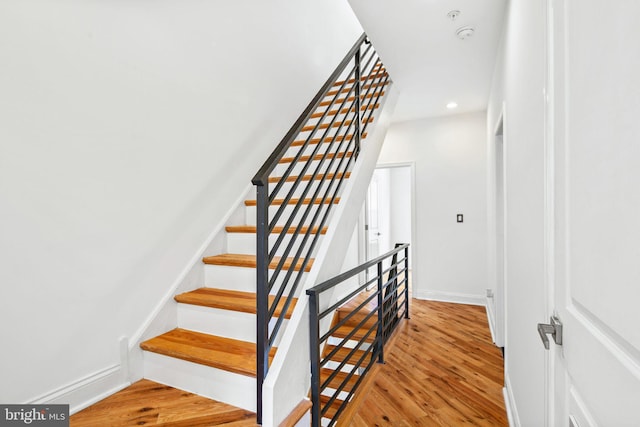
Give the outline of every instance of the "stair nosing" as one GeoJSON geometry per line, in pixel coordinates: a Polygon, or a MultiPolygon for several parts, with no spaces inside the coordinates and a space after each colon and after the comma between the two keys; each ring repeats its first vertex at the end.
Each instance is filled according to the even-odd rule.
{"type": "MultiPolygon", "coordinates": [[[[229,338],[212,335],[181,328],[176,328],[172,330],[143,342],[139,345],[143,350],[201,365],[223,370],[229,372],[250,377],[256,377],[255,348],[255,343],[248,342],[229,338]],[[223,362],[222,359],[205,358],[199,355],[193,353],[203,353],[203,347],[200,347],[186,343],[175,344],[180,346],[182,350],[177,350],[174,345],[173,347],[165,343],[176,343],[182,339],[176,337],[177,334],[190,337],[202,342],[207,342],[210,347],[213,342],[216,342],[216,349],[209,348],[205,351],[207,355],[212,356],[218,354],[233,354],[228,351],[223,351],[219,349],[225,348],[227,349],[235,347],[246,348],[246,354],[239,356],[241,360],[245,360],[253,355],[254,360],[250,367],[234,365],[230,363],[231,357],[225,357],[223,362]],[[188,349],[199,349],[199,351],[189,354],[185,350],[188,349]],[[224,342],[224,346],[219,344],[224,342]]],[[[274,346],[270,354],[271,359],[275,353],[276,349],[274,346]]]]}
{"type": "MultiPolygon", "coordinates": [[[[217,255],[205,257],[201,260],[206,264],[210,265],[227,266],[246,268],[256,268],[257,264],[256,257],[255,255],[241,254],[221,254],[217,255]]],[[[274,269],[281,260],[281,257],[275,256],[269,265],[269,269],[274,269]]],[[[312,257],[307,264],[304,272],[309,272],[313,266],[314,260],[312,257]]],[[[289,269],[294,258],[290,257],[285,263],[283,268],[289,269]]],[[[300,271],[299,265],[303,264],[299,258],[296,268],[295,266],[295,271],[300,271]]]]}
{"type": "MultiPolygon", "coordinates": [[[[182,293],[173,297],[178,303],[225,310],[233,311],[251,314],[257,314],[256,297],[256,292],[250,292],[204,287],[191,291],[182,293]],[[239,300],[252,301],[252,305],[236,303],[227,300],[221,301],[223,295],[230,299],[235,297],[239,300]],[[203,301],[207,298],[192,298],[196,293],[205,294],[209,296],[217,296],[217,300],[207,301],[203,301]]],[[[297,302],[297,298],[293,298],[293,302],[284,316],[285,320],[290,318],[297,302]]],[[[285,300],[283,298],[274,313],[277,318],[282,312],[282,306],[285,300]]],[[[270,307],[276,296],[270,296],[270,307]]]]}
{"type": "MultiPolygon", "coordinates": [[[[257,233],[257,226],[253,225],[246,225],[242,226],[226,226],[225,228],[226,232],[234,234],[236,233],[253,234],[257,233]]],[[[272,234],[281,234],[284,229],[284,226],[275,226],[271,231],[272,234]]],[[[287,229],[287,234],[293,234],[298,227],[293,225],[287,229]]],[[[299,232],[305,234],[308,230],[308,226],[303,226],[299,232]]],[[[316,225],[311,232],[311,234],[317,234],[318,228],[316,225]]],[[[326,234],[328,227],[324,226],[321,231],[321,234],[326,234]]]]}

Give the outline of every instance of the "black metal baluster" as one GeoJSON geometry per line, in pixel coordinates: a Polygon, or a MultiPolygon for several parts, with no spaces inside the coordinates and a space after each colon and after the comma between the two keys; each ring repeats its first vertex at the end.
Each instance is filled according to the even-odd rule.
{"type": "Polygon", "coordinates": [[[405,319],[410,319],[409,310],[409,251],[408,246],[404,248],[405,260],[405,270],[404,274],[405,278],[405,319]]]}
{"type": "Polygon", "coordinates": [[[320,352],[319,329],[319,294],[314,292],[309,295],[310,330],[310,337],[311,375],[312,427],[320,427],[321,416],[320,415],[320,352]]]}
{"type": "Polygon", "coordinates": [[[382,259],[377,264],[377,279],[378,319],[378,329],[376,338],[379,348],[378,359],[378,363],[384,363],[384,354],[383,350],[384,340],[384,321],[383,298],[383,272],[382,259]]]}
{"type": "Polygon", "coordinates": [[[355,109],[356,107],[355,118],[356,122],[354,134],[355,138],[355,143],[354,156],[357,160],[358,155],[360,151],[361,136],[360,127],[360,108],[361,102],[360,98],[361,88],[361,80],[360,57],[360,47],[356,53],[354,58],[355,62],[355,109]]]}
{"type": "Polygon", "coordinates": [[[269,189],[268,182],[264,185],[257,185],[257,225],[256,229],[257,245],[256,269],[257,281],[256,297],[257,311],[256,321],[257,323],[257,387],[257,421],[261,425],[262,417],[262,388],[264,380],[268,371],[268,359],[269,355],[268,338],[268,313],[269,309],[268,298],[268,274],[269,254],[268,241],[270,230],[268,216],[268,209],[269,207],[268,196],[269,189]]]}

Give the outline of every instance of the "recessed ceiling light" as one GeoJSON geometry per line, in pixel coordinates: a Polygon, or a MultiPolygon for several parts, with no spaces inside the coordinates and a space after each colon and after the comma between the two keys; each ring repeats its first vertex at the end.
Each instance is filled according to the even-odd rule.
{"type": "Polygon", "coordinates": [[[449,109],[454,109],[458,107],[458,104],[455,102],[450,102],[445,106],[449,109]]]}

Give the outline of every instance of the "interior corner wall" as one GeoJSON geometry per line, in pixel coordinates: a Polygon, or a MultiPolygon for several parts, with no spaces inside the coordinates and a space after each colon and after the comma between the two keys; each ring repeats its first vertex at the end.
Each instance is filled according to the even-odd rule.
{"type": "Polygon", "coordinates": [[[206,2],[187,0],[144,1],[4,0],[0,4],[0,237],[2,297],[0,301],[0,341],[3,345],[0,367],[0,403],[49,402],[72,390],[87,389],[123,367],[121,337],[131,337],[168,292],[247,186],[254,174],[363,31],[348,4],[340,0],[315,2],[281,1],[206,2]]]}
{"type": "MultiPolygon", "coordinates": [[[[544,212],[545,122],[544,96],[545,92],[545,33],[546,29],[545,2],[532,2],[528,0],[511,0],[505,16],[505,28],[494,74],[487,115],[488,138],[490,142],[487,153],[489,177],[495,176],[494,128],[504,108],[503,144],[505,156],[505,193],[506,213],[505,218],[506,310],[505,333],[505,378],[509,405],[514,425],[529,427],[545,425],[545,351],[535,330],[536,324],[545,318],[544,212]]],[[[492,190],[494,180],[488,179],[489,203],[495,203],[492,190]]],[[[496,251],[492,244],[488,250],[496,251]]],[[[495,270],[490,275],[495,278],[495,270]]]]}
{"type": "Polygon", "coordinates": [[[413,292],[415,297],[465,303],[484,304],[484,296],[487,280],[486,246],[487,242],[486,191],[486,112],[466,114],[396,123],[391,126],[378,161],[378,165],[405,163],[413,163],[415,169],[414,196],[415,222],[413,226],[413,292]],[[463,223],[457,223],[457,214],[463,214],[463,223]]]}

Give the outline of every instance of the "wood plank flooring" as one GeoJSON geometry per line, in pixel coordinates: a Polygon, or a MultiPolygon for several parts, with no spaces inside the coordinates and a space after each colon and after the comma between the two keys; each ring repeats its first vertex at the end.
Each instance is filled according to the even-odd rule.
{"type": "Polygon", "coordinates": [[[385,355],[386,362],[377,374],[349,425],[357,427],[386,426],[508,426],[502,392],[503,382],[503,361],[501,351],[492,344],[484,307],[417,300],[411,300],[411,319],[400,324],[394,344],[385,355]]]}
{"type": "Polygon", "coordinates": [[[75,414],[70,417],[70,427],[106,427],[147,426],[193,427],[215,426],[238,427],[257,427],[255,414],[239,408],[192,394],[147,380],[142,380],[121,391],[75,414]]]}
{"type": "MultiPolygon", "coordinates": [[[[502,394],[503,378],[503,365],[501,351],[492,344],[484,307],[415,300],[411,300],[411,320],[402,321],[385,355],[386,363],[380,367],[371,379],[371,386],[359,389],[364,395],[350,423],[337,421],[339,426],[369,427],[376,426],[492,426],[508,426],[502,394]]],[[[129,387],[71,416],[71,427],[161,426],[185,427],[218,426],[255,426],[255,414],[238,408],[146,380],[142,380],[129,387]]]]}

